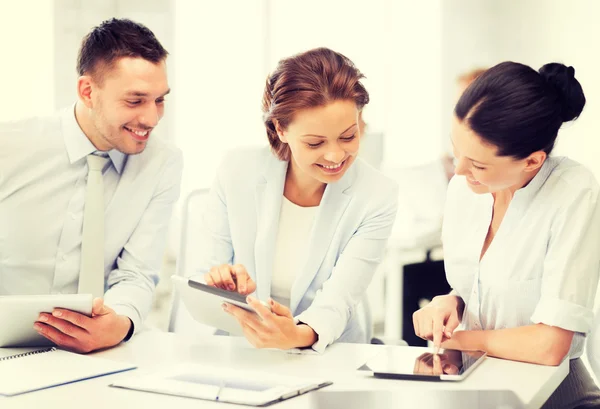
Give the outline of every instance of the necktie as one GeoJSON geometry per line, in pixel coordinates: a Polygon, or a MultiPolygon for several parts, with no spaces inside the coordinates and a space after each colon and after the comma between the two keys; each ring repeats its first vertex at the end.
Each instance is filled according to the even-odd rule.
{"type": "Polygon", "coordinates": [[[104,189],[102,175],[102,170],[109,158],[91,154],[87,156],[88,174],[85,196],[83,227],[81,265],[78,288],[78,293],[83,294],[91,294],[95,297],[103,297],[104,293],[104,189]]]}

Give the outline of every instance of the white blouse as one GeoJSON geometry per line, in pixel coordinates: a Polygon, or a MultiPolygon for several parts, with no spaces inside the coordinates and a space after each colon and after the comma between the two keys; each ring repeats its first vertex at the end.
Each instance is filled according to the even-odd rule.
{"type": "Polygon", "coordinates": [[[290,306],[291,289],[298,273],[306,264],[307,254],[311,231],[316,214],[319,207],[302,207],[295,204],[283,197],[281,208],[275,252],[273,274],[271,282],[271,297],[278,302],[288,307],[290,306]]]}
{"type": "Polygon", "coordinates": [[[599,186],[591,172],[581,165],[567,158],[550,157],[529,184],[515,193],[493,241],[480,261],[481,250],[492,218],[493,198],[491,194],[476,194],[470,190],[464,176],[455,176],[451,181],[448,189],[442,234],[447,278],[454,291],[466,301],[461,328],[469,330],[510,328],[538,323],[559,327],[575,332],[569,355],[571,359],[579,357],[582,353],[585,334],[590,331],[593,319],[593,308],[600,268],[600,204],[598,200],[599,186]]]}

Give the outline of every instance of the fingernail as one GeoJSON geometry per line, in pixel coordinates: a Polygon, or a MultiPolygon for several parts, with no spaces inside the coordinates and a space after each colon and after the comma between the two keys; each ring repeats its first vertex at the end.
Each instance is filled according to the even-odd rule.
{"type": "Polygon", "coordinates": [[[222,303],[222,305],[221,305],[223,310],[227,312],[227,305],[226,303],[222,303]]]}
{"type": "Polygon", "coordinates": [[[53,311],[52,315],[56,317],[60,317],[62,316],[62,312],[58,311],[53,311]]]}
{"type": "Polygon", "coordinates": [[[235,285],[233,284],[229,284],[228,286],[229,290],[235,290],[235,285]]]}
{"type": "Polygon", "coordinates": [[[434,355],[435,353],[436,357],[439,352],[439,347],[435,346],[434,349],[434,355]]]}
{"type": "Polygon", "coordinates": [[[39,324],[35,323],[33,327],[34,327],[34,329],[38,331],[42,330],[42,326],[39,324]]]}
{"type": "Polygon", "coordinates": [[[446,332],[446,336],[447,338],[451,338],[452,337],[452,333],[450,332],[446,332]]]}
{"type": "Polygon", "coordinates": [[[255,300],[252,296],[248,296],[246,300],[247,300],[248,303],[254,302],[255,300]]]}
{"type": "Polygon", "coordinates": [[[273,306],[274,306],[274,301],[271,297],[269,300],[270,305],[273,306]]]}
{"type": "Polygon", "coordinates": [[[445,364],[447,365],[444,365],[442,369],[446,372],[447,371],[450,369],[450,365],[449,364],[445,364]]]}
{"type": "Polygon", "coordinates": [[[38,321],[46,322],[49,319],[44,315],[40,315],[38,319],[38,321]]]}

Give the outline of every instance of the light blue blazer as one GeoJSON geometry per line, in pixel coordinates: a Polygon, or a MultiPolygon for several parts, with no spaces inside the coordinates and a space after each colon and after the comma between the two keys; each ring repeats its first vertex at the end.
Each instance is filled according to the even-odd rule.
{"type": "MultiPolygon", "coordinates": [[[[312,347],[320,353],[333,341],[348,342],[368,342],[367,329],[357,313],[357,307],[365,296],[365,292],[383,255],[397,211],[398,187],[394,182],[363,161],[358,157],[342,178],[326,187],[312,228],[307,260],[291,289],[290,308],[296,320],[308,324],[318,335],[318,340],[312,347]]],[[[231,151],[218,169],[216,179],[207,199],[206,211],[203,217],[203,240],[199,248],[201,263],[196,272],[204,274],[214,266],[227,263],[244,265],[257,286],[256,296],[263,301],[269,297],[280,211],[288,162],[279,160],[268,148],[247,148],[231,151]]]]}

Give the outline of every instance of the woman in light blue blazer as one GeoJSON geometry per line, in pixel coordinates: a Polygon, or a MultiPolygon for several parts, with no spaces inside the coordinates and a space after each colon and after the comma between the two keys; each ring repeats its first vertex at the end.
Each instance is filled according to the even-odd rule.
{"type": "Polygon", "coordinates": [[[285,349],[310,347],[321,353],[332,342],[368,342],[368,329],[358,311],[366,290],[382,257],[396,215],[398,191],[396,184],[357,157],[363,128],[361,112],[370,97],[360,81],[363,76],[349,59],[329,49],[319,48],[282,60],[267,81],[263,101],[264,120],[270,147],[232,150],[226,157],[219,169],[209,197],[204,222],[206,242],[201,249],[204,255],[200,270],[208,284],[244,294],[255,294],[247,299],[259,316],[231,305],[223,307],[238,320],[247,339],[255,346],[285,349]],[[270,303],[270,311],[256,299],[270,303]]]}

